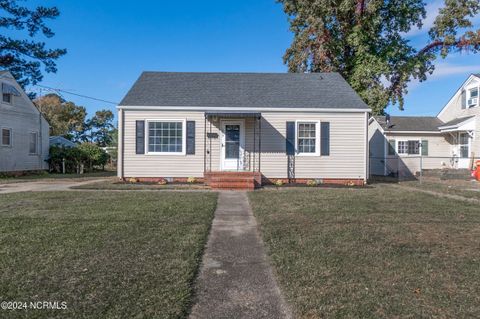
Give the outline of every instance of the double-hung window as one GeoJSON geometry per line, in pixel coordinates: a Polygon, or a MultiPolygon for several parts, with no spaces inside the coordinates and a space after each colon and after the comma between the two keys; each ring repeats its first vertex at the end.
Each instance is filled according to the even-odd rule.
{"type": "Polygon", "coordinates": [[[12,130],[9,128],[2,128],[1,131],[1,145],[4,146],[8,146],[8,147],[12,146],[12,130]]]}
{"type": "Polygon", "coordinates": [[[479,88],[477,87],[469,90],[468,91],[467,101],[467,105],[470,109],[470,107],[474,107],[478,105],[479,97],[479,88]]]}
{"type": "Polygon", "coordinates": [[[13,95],[9,93],[3,93],[2,96],[2,100],[3,102],[8,104],[12,104],[13,95]]]}
{"type": "Polygon", "coordinates": [[[147,132],[148,153],[151,154],[166,154],[164,155],[173,154],[180,155],[185,154],[185,120],[151,120],[146,123],[148,123],[147,132]]]}
{"type": "Polygon", "coordinates": [[[297,133],[296,148],[299,155],[319,155],[320,153],[319,125],[319,122],[297,121],[297,133]]]}
{"type": "Polygon", "coordinates": [[[36,155],[38,150],[37,148],[38,140],[38,133],[36,132],[31,132],[29,135],[29,154],[32,155],[36,155]]]}
{"type": "Polygon", "coordinates": [[[409,140],[407,141],[397,141],[397,150],[398,154],[409,155],[419,155],[420,153],[420,141],[418,140],[409,140]]]}

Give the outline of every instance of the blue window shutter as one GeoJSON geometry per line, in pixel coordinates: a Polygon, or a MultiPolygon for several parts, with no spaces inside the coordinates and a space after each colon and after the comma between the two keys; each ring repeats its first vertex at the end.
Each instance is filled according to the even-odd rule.
{"type": "Polygon", "coordinates": [[[195,121],[187,121],[186,124],[186,154],[190,155],[194,155],[195,153],[195,121]]]}
{"type": "Polygon", "coordinates": [[[136,121],[136,154],[145,154],[145,121],[136,121]]]}
{"type": "Polygon", "coordinates": [[[422,147],[421,145],[421,150],[422,156],[428,156],[428,140],[422,140],[421,143],[422,147]]]}
{"type": "Polygon", "coordinates": [[[295,155],[295,122],[286,122],[286,154],[289,155],[295,155]]]}
{"type": "Polygon", "coordinates": [[[392,140],[388,140],[388,155],[394,155],[396,154],[395,145],[395,139],[390,139],[392,140]]]}
{"type": "Polygon", "coordinates": [[[466,109],[467,104],[466,97],[466,91],[462,89],[461,96],[461,107],[462,109],[466,109]]]}
{"type": "Polygon", "coordinates": [[[321,130],[320,134],[321,144],[321,155],[324,156],[329,156],[330,154],[330,123],[328,122],[321,122],[321,130]]]}

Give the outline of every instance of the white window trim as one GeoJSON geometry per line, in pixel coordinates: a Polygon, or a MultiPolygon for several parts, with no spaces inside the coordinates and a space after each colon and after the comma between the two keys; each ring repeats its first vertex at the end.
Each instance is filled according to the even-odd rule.
{"type": "Polygon", "coordinates": [[[305,157],[310,156],[320,156],[320,121],[312,120],[296,120],[295,123],[295,150],[296,156],[302,157],[305,156],[305,157]],[[315,124],[315,153],[302,153],[298,151],[298,138],[299,140],[298,132],[298,128],[299,124],[303,124],[301,123],[315,124]]]}
{"type": "Polygon", "coordinates": [[[28,154],[33,156],[38,155],[39,155],[39,133],[36,131],[31,131],[29,132],[28,149],[28,154]],[[30,151],[30,134],[36,134],[35,151],[36,152],[32,153],[30,151]]]}
{"type": "Polygon", "coordinates": [[[395,150],[398,155],[405,156],[416,157],[421,156],[422,152],[422,141],[418,139],[396,139],[395,142],[395,150]],[[408,151],[408,141],[417,141],[419,144],[419,153],[417,154],[409,154],[408,151]],[[407,142],[407,153],[400,153],[399,150],[399,142],[407,142]]]}
{"type": "Polygon", "coordinates": [[[11,148],[13,145],[13,129],[9,127],[1,127],[0,134],[1,141],[0,142],[2,147],[6,147],[11,148]],[[10,144],[3,144],[3,130],[9,130],[10,132],[10,144]]]}
{"type": "Polygon", "coordinates": [[[471,86],[466,88],[466,93],[467,91],[466,97],[467,101],[465,103],[467,107],[467,108],[471,108],[476,107],[479,105],[480,95],[480,87],[476,86],[471,86]],[[477,90],[477,103],[475,104],[470,105],[469,106],[468,101],[472,98],[471,93],[473,90],[477,90]]]}
{"type": "Polygon", "coordinates": [[[175,155],[179,156],[186,155],[186,119],[146,119],[145,122],[145,155],[156,156],[162,156],[175,155]],[[182,152],[149,152],[149,123],[151,122],[181,122],[182,124],[182,152]]]}

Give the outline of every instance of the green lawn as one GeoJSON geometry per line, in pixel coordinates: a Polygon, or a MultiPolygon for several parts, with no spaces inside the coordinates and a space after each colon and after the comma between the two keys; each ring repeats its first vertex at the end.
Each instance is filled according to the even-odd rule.
{"type": "Polygon", "coordinates": [[[66,301],[68,310],[45,311],[35,310],[0,310],[0,318],[182,318],[188,313],[192,296],[192,287],[212,220],[217,198],[216,193],[153,193],[127,192],[117,193],[99,192],[18,193],[0,196],[0,301],[66,301]]]}
{"type": "Polygon", "coordinates": [[[469,198],[472,198],[480,200],[480,182],[476,181],[450,180],[441,180],[433,178],[424,178],[422,182],[416,181],[412,181],[399,183],[402,185],[428,190],[434,191],[447,194],[457,195],[469,198]]]}
{"type": "Polygon", "coordinates": [[[117,175],[115,171],[98,171],[96,172],[80,174],[61,174],[53,173],[51,174],[46,172],[15,177],[9,176],[0,176],[0,184],[18,183],[22,182],[43,181],[56,180],[60,179],[65,180],[84,181],[93,179],[113,177],[117,175]]]}
{"type": "Polygon", "coordinates": [[[480,318],[480,207],[475,204],[436,197],[417,192],[406,191],[386,185],[368,189],[295,189],[251,192],[249,196],[281,288],[299,318],[480,318]]]}

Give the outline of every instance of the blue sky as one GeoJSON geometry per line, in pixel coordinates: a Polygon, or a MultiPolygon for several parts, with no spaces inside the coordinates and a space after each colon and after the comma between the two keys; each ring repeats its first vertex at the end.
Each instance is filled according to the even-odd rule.
{"type": "MultiPolygon", "coordinates": [[[[62,1],[58,0],[44,1],[36,0],[29,3],[58,6],[62,16],[48,24],[56,31],[56,37],[46,40],[49,47],[67,48],[68,54],[58,61],[58,73],[46,74],[41,84],[115,102],[119,102],[143,70],[157,71],[266,72],[287,72],[281,58],[292,40],[286,15],[282,12],[282,7],[273,0],[253,0],[231,1],[219,0],[201,1],[195,0],[173,1],[146,1],[102,0],[62,1]]],[[[437,71],[424,83],[411,83],[403,113],[392,107],[388,108],[389,113],[397,115],[436,115],[470,73],[480,72],[480,54],[456,54],[444,60],[439,59],[437,71]]],[[[86,107],[90,115],[99,109],[108,108],[114,111],[116,106],[64,94],[64,97],[86,107]]],[[[415,30],[408,35],[415,45],[422,46],[426,40],[425,30],[415,30]]],[[[434,0],[429,3],[426,25],[430,24],[442,0],[434,0]]]]}

